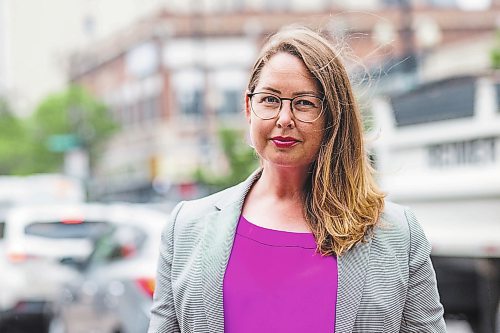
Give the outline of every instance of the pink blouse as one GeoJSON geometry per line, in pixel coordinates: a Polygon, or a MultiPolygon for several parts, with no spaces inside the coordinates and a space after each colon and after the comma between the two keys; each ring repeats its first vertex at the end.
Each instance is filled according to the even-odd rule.
{"type": "Polygon", "coordinates": [[[284,332],[288,333],[301,332],[334,333],[338,275],[336,256],[326,256],[316,253],[316,242],[312,233],[298,233],[274,230],[256,226],[241,216],[238,225],[232,250],[225,274],[223,288],[225,333],[284,332]]]}

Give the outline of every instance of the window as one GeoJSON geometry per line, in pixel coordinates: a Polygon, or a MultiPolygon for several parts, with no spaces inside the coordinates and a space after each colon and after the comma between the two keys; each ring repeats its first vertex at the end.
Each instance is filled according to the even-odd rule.
{"type": "Polygon", "coordinates": [[[142,246],[147,236],[140,230],[131,226],[117,226],[98,240],[88,262],[88,266],[93,266],[133,256],[142,246]]]}
{"type": "Polygon", "coordinates": [[[193,90],[191,91],[187,90],[179,93],[178,98],[179,108],[183,114],[194,115],[199,115],[203,114],[204,100],[202,91],[198,90],[193,90]]]}
{"type": "Polygon", "coordinates": [[[500,83],[497,83],[495,86],[496,94],[497,108],[497,112],[500,112],[500,83]]]}
{"type": "Polygon", "coordinates": [[[159,97],[157,96],[153,96],[149,98],[148,98],[143,101],[142,113],[143,113],[142,117],[144,121],[144,122],[148,123],[152,122],[156,119],[160,118],[161,111],[160,108],[159,97]]]}
{"type": "Polygon", "coordinates": [[[63,222],[56,221],[54,222],[37,222],[27,225],[24,230],[26,235],[48,238],[59,239],[69,238],[76,239],[94,237],[106,232],[109,228],[109,224],[102,222],[85,221],[63,222]]]}
{"type": "Polygon", "coordinates": [[[446,120],[473,117],[475,89],[475,81],[468,77],[438,82],[392,98],[391,101],[396,122],[398,127],[403,126],[420,124],[446,120]]]}
{"type": "Polygon", "coordinates": [[[383,5],[392,7],[396,6],[400,6],[401,4],[401,0],[384,0],[382,1],[383,5]]]}
{"type": "Polygon", "coordinates": [[[94,250],[89,259],[88,265],[91,266],[108,261],[110,258],[115,257],[113,252],[117,252],[115,251],[116,245],[113,239],[113,231],[104,236],[99,239],[96,244],[94,250]]]}
{"type": "Polygon", "coordinates": [[[223,114],[232,114],[241,112],[243,108],[243,99],[242,95],[240,91],[222,91],[222,101],[217,111],[218,113],[223,114]]]}
{"type": "Polygon", "coordinates": [[[456,0],[428,0],[427,2],[429,6],[441,7],[446,8],[457,7],[457,3],[456,0]]]}

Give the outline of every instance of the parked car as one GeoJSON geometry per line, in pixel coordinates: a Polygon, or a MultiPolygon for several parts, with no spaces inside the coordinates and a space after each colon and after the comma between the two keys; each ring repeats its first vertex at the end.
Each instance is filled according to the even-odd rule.
{"type": "Polygon", "coordinates": [[[2,333],[10,330],[44,332],[53,312],[53,302],[60,293],[62,285],[68,281],[78,280],[80,275],[75,269],[60,263],[83,261],[92,253],[95,240],[118,225],[148,223],[162,225],[167,215],[155,210],[123,204],[76,204],[69,205],[18,206],[9,211],[5,219],[4,242],[0,260],[2,279],[0,286],[0,329],[2,333]]]}
{"type": "Polygon", "coordinates": [[[149,314],[152,303],[159,245],[161,236],[161,231],[167,218],[166,213],[159,213],[155,219],[151,217],[138,220],[131,220],[116,226],[96,242],[94,251],[87,261],[80,265],[76,263],[69,263],[80,273],[80,277],[66,282],[54,307],[54,314],[48,329],[50,333],[98,332],[107,333],[146,333],[149,322],[149,314]]]}

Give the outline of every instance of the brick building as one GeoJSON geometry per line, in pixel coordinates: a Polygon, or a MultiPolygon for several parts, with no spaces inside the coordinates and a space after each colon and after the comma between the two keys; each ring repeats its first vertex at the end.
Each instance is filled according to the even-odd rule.
{"type": "Polygon", "coordinates": [[[300,23],[326,30],[339,42],[351,73],[367,71],[383,72],[390,67],[389,76],[415,77],[415,62],[423,62],[422,55],[429,56],[433,51],[482,39],[491,40],[500,10],[494,5],[487,10],[464,11],[453,8],[435,8],[422,4],[411,8],[387,7],[369,12],[323,10],[304,12],[283,10],[263,11],[253,10],[215,11],[208,14],[198,12],[175,15],[165,10],[158,11],[120,32],[72,55],[69,80],[83,85],[106,102],[122,127],[121,131],[108,142],[105,153],[94,171],[93,189],[95,196],[126,199],[149,198],[155,185],[178,196],[191,196],[192,174],[198,166],[223,172],[225,163],[217,143],[217,129],[226,126],[244,129],[243,98],[248,73],[262,40],[269,34],[288,24],[300,23]]]}

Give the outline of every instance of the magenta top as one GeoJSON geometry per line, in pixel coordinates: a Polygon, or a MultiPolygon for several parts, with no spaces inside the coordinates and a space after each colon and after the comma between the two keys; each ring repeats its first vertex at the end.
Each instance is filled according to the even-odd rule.
{"type": "Polygon", "coordinates": [[[232,250],[226,270],[223,285],[224,325],[226,333],[309,332],[334,332],[338,274],[336,256],[322,256],[316,252],[316,242],[312,233],[298,233],[274,230],[256,226],[241,216],[239,220],[232,250]]]}

